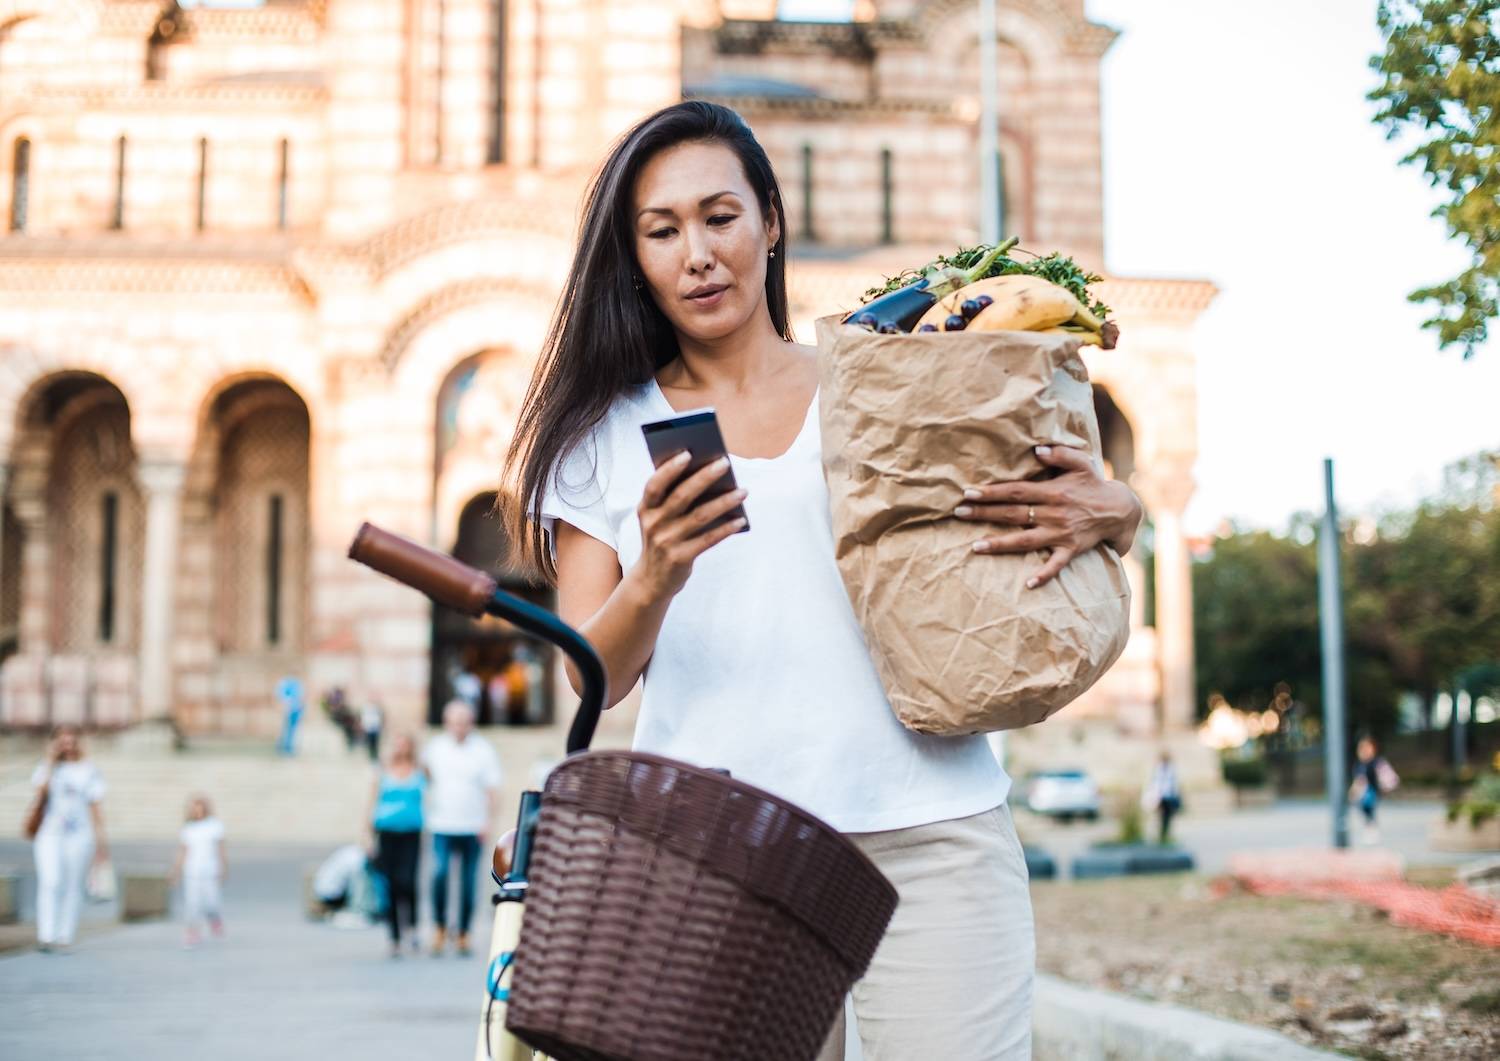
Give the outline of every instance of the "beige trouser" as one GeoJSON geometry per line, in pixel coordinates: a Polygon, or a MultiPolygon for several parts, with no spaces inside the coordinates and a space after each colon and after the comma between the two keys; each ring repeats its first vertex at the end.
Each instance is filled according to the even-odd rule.
{"type": "MultiPolygon", "coordinates": [[[[1026,867],[1009,808],[1004,805],[975,816],[899,830],[848,835],[898,889],[901,902],[865,976],[852,989],[853,1007],[864,1061],[1016,1061],[1030,1058],[1035,946],[1026,867]]],[[[844,1061],[845,1022],[842,1012],[818,1061],[844,1061]]]]}

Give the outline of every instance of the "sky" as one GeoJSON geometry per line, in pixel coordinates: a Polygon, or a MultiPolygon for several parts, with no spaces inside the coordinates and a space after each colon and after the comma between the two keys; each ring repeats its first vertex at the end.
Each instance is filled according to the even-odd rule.
{"type": "MultiPolygon", "coordinates": [[[[1370,121],[1376,109],[1364,96],[1377,83],[1367,61],[1382,47],[1371,0],[1087,0],[1089,17],[1123,31],[1103,64],[1107,269],[1121,276],[1207,278],[1222,290],[1193,333],[1199,386],[1197,491],[1186,516],[1190,533],[1210,533],[1225,520],[1280,530],[1295,511],[1322,511],[1322,458],[1334,458],[1338,505],[1349,515],[1399,508],[1437,491],[1444,465],[1483,449],[1500,449],[1500,341],[1492,341],[1466,362],[1458,351],[1439,352],[1434,335],[1419,328],[1427,313],[1405,299],[1409,291],[1456,276],[1469,257],[1429,213],[1440,200],[1417,168],[1397,165],[1405,150],[1370,121]]],[[[848,0],[782,0],[782,17],[847,18],[848,0]]]]}

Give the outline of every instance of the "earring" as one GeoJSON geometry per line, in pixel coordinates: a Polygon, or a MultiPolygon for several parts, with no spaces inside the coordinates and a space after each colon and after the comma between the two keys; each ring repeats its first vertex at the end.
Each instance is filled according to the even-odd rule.
{"type": "Polygon", "coordinates": [[[769,257],[773,259],[776,257],[776,253],[773,248],[769,253],[769,257]]]}
{"type": "Polygon", "coordinates": [[[642,290],[643,286],[642,278],[638,276],[633,276],[633,288],[638,291],[642,290]]]}

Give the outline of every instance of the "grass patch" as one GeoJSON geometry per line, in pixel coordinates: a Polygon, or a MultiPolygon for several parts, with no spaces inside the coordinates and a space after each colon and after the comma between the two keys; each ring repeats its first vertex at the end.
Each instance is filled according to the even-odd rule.
{"type": "Polygon", "coordinates": [[[1500,990],[1479,993],[1461,1002],[1461,1008],[1477,1014],[1487,1016],[1500,1016],[1500,990]]]}

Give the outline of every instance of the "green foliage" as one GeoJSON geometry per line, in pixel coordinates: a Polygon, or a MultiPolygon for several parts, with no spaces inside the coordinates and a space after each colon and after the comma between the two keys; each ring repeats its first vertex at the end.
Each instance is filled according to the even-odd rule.
{"type": "MultiPolygon", "coordinates": [[[[1500,557],[1500,513],[1470,475],[1471,486],[1387,519],[1358,537],[1346,532],[1341,543],[1346,629],[1348,702],[1354,731],[1390,732],[1399,692],[1414,691],[1430,700],[1438,692],[1463,688],[1479,696],[1500,685],[1500,557]]],[[[1210,558],[1193,566],[1198,703],[1205,706],[1215,692],[1242,710],[1262,711],[1274,700],[1277,683],[1287,683],[1291,697],[1319,713],[1322,707],[1316,545],[1306,523],[1284,537],[1261,531],[1235,534],[1217,540],[1210,558]]]]}
{"type": "Polygon", "coordinates": [[[1460,1003],[1461,1007],[1475,1013],[1492,1016],[1500,1016],[1500,990],[1494,990],[1480,993],[1469,997],[1460,1003]]]}
{"type": "Polygon", "coordinates": [[[1226,783],[1237,788],[1262,787],[1268,782],[1269,773],[1265,757],[1258,756],[1253,758],[1241,758],[1225,757],[1221,762],[1222,775],[1226,783]]]}
{"type": "Polygon", "coordinates": [[[1119,821],[1119,830],[1117,842],[1124,845],[1143,844],[1145,837],[1142,810],[1137,799],[1128,799],[1123,804],[1119,821]]]}
{"type": "Polygon", "coordinates": [[[1437,330],[1442,347],[1461,345],[1466,359],[1487,339],[1489,322],[1500,314],[1500,176],[1497,153],[1500,148],[1500,0],[1380,0],[1377,18],[1387,49],[1370,62],[1383,81],[1368,97],[1381,106],[1375,118],[1392,138],[1405,134],[1421,141],[1403,160],[1403,164],[1420,164],[1432,185],[1444,189],[1446,201],[1433,212],[1444,221],[1451,236],[1466,243],[1474,254],[1469,268],[1453,279],[1411,293],[1412,302],[1436,302],[1438,312],[1423,326],[1437,330]]]}
{"type": "MultiPolygon", "coordinates": [[[[1003,254],[979,279],[1012,274],[1034,275],[1067,289],[1096,316],[1104,320],[1110,312],[1110,308],[1092,296],[1087,286],[1101,281],[1102,277],[1082,269],[1071,259],[1055,253],[1045,256],[1021,260],[1003,254]]],[[[918,280],[927,269],[951,266],[966,270],[976,266],[993,245],[979,245],[974,247],[961,248],[952,255],[940,256],[921,269],[910,269],[887,279],[885,283],[866,291],[861,300],[863,304],[918,280]]]]}
{"type": "Polygon", "coordinates": [[[1449,803],[1447,809],[1447,819],[1450,825],[1466,818],[1472,828],[1478,828],[1491,818],[1500,817],[1500,773],[1485,773],[1479,775],[1462,799],[1449,803]]]}
{"type": "Polygon", "coordinates": [[[1259,531],[1233,535],[1216,541],[1211,559],[1193,566],[1193,585],[1198,705],[1206,705],[1215,691],[1241,710],[1263,711],[1275,697],[1278,683],[1287,682],[1295,698],[1316,707],[1320,697],[1315,549],[1311,545],[1259,531]]]}

